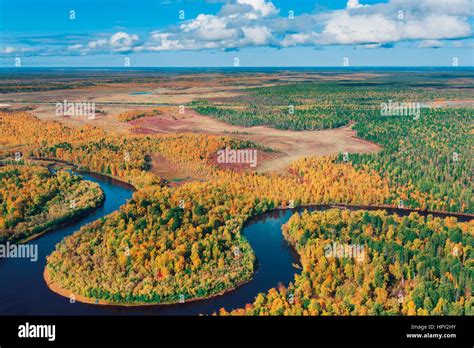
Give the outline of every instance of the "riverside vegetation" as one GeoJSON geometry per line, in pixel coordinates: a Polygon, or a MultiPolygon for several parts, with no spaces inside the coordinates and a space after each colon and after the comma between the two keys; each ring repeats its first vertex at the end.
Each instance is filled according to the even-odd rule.
{"type": "Polygon", "coordinates": [[[0,167],[0,242],[16,242],[60,225],[92,210],[98,206],[104,199],[103,193],[98,184],[89,181],[83,180],[78,176],[65,171],[60,171],[54,174],[44,167],[19,163],[4,165],[0,167]]]}
{"type": "MultiPolygon", "coordinates": [[[[294,214],[283,228],[284,237],[296,248],[300,256],[303,269],[300,275],[295,275],[295,281],[287,287],[280,286],[258,295],[253,303],[232,312],[233,315],[473,315],[473,300],[471,296],[473,267],[474,223],[458,223],[455,217],[442,218],[423,217],[416,213],[403,217],[383,211],[353,211],[333,209],[327,211],[298,214],[294,214]],[[338,254],[331,249],[334,244],[342,246],[360,246],[361,253],[355,255],[347,252],[338,254]]],[[[230,313],[221,309],[222,316],[230,313]]]]}
{"type": "MultiPolygon", "coordinates": [[[[472,114],[469,109],[428,110],[418,121],[400,117],[380,118],[374,111],[354,112],[360,116],[355,127],[360,137],[382,144],[383,150],[376,154],[306,158],[295,161],[284,174],[239,173],[220,169],[211,160],[217,150],[228,147],[235,149],[249,147],[249,143],[227,137],[192,134],[152,135],[128,135],[108,133],[97,127],[70,128],[56,122],[43,122],[26,113],[0,113],[1,145],[5,145],[5,154],[20,149],[25,157],[44,157],[61,159],[132,183],[137,189],[132,199],[118,211],[85,227],[62,241],[48,258],[47,269],[52,281],[60,287],[93,300],[98,299],[120,304],[169,303],[208,297],[224,292],[250,280],[255,267],[255,257],[242,231],[243,223],[251,217],[274,208],[324,203],[398,206],[401,200],[404,207],[473,213],[470,148],[472,144],[472,114]],[[176,164],[206,177],[205,182],[190,182],[171,189],[148,170],[148,154],[157,154],[176,164]],[[459,154],[453,161],[452,152],[459,154]]],[[[322,212],[312,224],[308,216],[296,229],[296,216],[283,233],[302,256],[303,272],[289,287],[259,295],[258,302],[234,313],[243,314],[433,314],[467,313],[465,307],[471,303],[469,270],[472,265],[472,224],[459,223],[452,219],[399,218],[378,213],[358,213],[353,216],[342,212],[329,223],[322,212]],[[330,238],[347,242],[356,237],[357,231],[365,231],[358,239],[366,246],[367,260],[360,264],[346,264],[339,260],[328,260],[325,266],[315,253],[330,238]],[[281,296],[288,291],[294,294],[295,304],[291,307],[281,296]],[[455,245],[462,250],[456,261],[449,256],[455,245]],[[428,261],[422,270],[414,266],[422,259],[428,261]],[[399,262],[399,270],[390,270],[390,261],[399,262]],[[317,232],[325,233],[326,240],[318,241],[317,232]],[[362,288],[355,289],[346,284],[354,284],[354,279],[362,288]],[[439,235],[439,240],[431,241],[430,237],[439,235]],[[399,293],[403,294],[403,303],[399,303],[399,293]],[[343,229],[339,236],[335,227],[343,229]],[[430,293],[431,286],[437,295],[430,293]]],[[[339,126],[351,120],[332,123],[329,127],[339,126]]]]}

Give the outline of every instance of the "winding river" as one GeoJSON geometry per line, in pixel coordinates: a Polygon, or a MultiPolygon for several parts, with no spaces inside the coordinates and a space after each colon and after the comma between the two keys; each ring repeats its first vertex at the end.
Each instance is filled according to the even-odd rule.
{"type": "MultiPolygon", "coordinates": [[[[38,262],[32,262],[28,259],[5,259],[0,261],[0,315],[188,315],[211,314],[223,307],[228,310],[240,307],[252,302],[259,292],[265,292],[279,283],[287,284],[294,279],[294,274],[300,271],[292,265],[298,262],[298,257],[282,236],[281,226],[286,223],[293,213],[305,210],[323,210],[331,208],[330,206],[317,206],[267,212],[250,220],[244,227],[244,233],[256,254],[259,266],[252,281],[227,294],[206,300],[174,305],[125,307],[121,306],[100,306],[76,302],[71,304],[69,299],[58,295],[49,290],[43,278],[43,272],[46,262],[46,257],[64,237],[71,234],[84,225],[111,213],[116,210],[132,196],[133,190],[129,185],[99,174],[81,173],[84,179],[99,183],[107,197],[103,205],[85,217],[66,226],[45,234],[29,243],[38,245],[38,262]]],[[[407,215],[411,211],[395,209],[385,209],[391,213],[395,212],[400,215],[407,215]]],[[[459,216],[459,221],[469,221],[469,217],[459,216]]],[[[362,207],[351,207],[354,211],[362,207]]],[[[372,211],[377,208],[364,208],[372,211]]],[[[442,216],[443,214],[432,214],[442,216]]]]}

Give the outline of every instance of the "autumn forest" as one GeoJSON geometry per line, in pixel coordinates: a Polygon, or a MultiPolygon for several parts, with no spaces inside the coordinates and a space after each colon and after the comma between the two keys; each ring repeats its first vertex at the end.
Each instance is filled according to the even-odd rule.
{"type": "MultiPolygon", "coordinates": [[[[99,173],[130,184],[135,190],[133,197],[113,213],[87,224],[64,238],[48,256],[44,275],[48,285],[64,296],[72,294],[89,303],[127,305],[167,305],[221,296],[252,281],[260,263],[244,233],[245,223],[268,211],[318,205],[332,205],[332,210],[295,212],[280,230],[284,238],[297,254],[299,266],[290,284],[276,284],[240,308],[219,308],[214,315],[473,315],[474,199],[472,182],[473,106],[438,106],[437,102],[472,98],[472,88],[455,90],[440,82],[441,88],[432,89],[421,76],[415,84],[397,80],[387,89],[391,76],[362,84],[355,80],[278,83],[274,86],[248,88],[239,97],[197,98],[180,106],[134,106],[115,115],[99,115],[115,125],[109,127],[92,122],[73,123],[66,119],[50,119],[29,110],[3,109],[0,113],[0,242],[20,242],[40,236],[99,207],[106,197],[98,184],[81,178],[80,171],[99,173]],[[283,160],[286,154],[251,134],[256,127],[295,134],[302,132],[351,131],[351,139],[376,147],[378,151],[336,151],[332,153],[291,156],[291,161],[277,170],[266,170],[265,162],[283,160]],[[254,170],[221,166],[216,159],[218,150],[236,150],[255,149],[262,163],[254,170]],[[380,116],[380,104],[389,100],[423,100],[419,118],[402,115],[380,116]],[[210,121],[209,132],[188,130],[186,122],[193,117],[210,121]],[[361,259],[331,249],[333,245],[356,247],[361,259]],[[186,179],[176,180],[160,173],[169,167],[186,174],[186,179]],[[183,131],[151,131],[150,125],[181,125],[183,131]],[[210,130],[225,123],[237,130],[221,132],[210,130]],[[463,216],[463,221],[453,216],[421,214],[428,211],[463,216]],[[415,211],[403,217],[387,208],[415,211]]],[[[69,88],[89,88],[80,84],[69,88]]]]}

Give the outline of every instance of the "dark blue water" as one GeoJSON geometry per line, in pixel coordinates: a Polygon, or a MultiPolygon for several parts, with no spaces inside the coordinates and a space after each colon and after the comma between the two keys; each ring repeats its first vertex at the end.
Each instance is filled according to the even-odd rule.
{"type": "Polygon", "coordinates": [[[262,215],[246,225],[244,232],[258,257],[259,267],[253,280],[249,283],[227,294],[210,299],[177,305],[128,307],[118,306],[101,306],[79,303],[70,303],[69,299],[56,294],[49,290],[44,281],[43,276],[47,256],[54,250],[56,244],[66,236],[75,232],[82,226],[100,218],[116,210],[132,196],[132,190],[127,185],[101,175],[89,174],[80,174],[86,179],[99,183],[104,191],[106,198],[104,205],[96,210],[86,217],[67,226],[46,234],[28,243],[38,245],[38,262],[32,262],[28,259],[5,259],[0,262],[0,315],[186,315],[211,314],[223,307],[230,309],[241,307],[253,301],[258,292],[264,292],[280,283],[287,284],[294,279],[294,275],[297,270],[291,264],[297,262],[297,258],[281,234],[281,225],[287,221],[291,215],[292,211],[276,211],[262,215]]]}
{"type": "MultiPolygon", "coordinates": [[[[244,227],[244,234],[252,247],[258,260],[258,268],[252,281],[224,295],[209,299],[182,304],[129,307],[119,306],[106,306],[78,303],[70,303],[69,298],[63,297],[50,291],[43,280],[43,273],[46,261],[45,257],[51,253],[60,240],[78,230],[81,226],[98,219],[116,210],[132,196],[132,189],[127,185],[106,177],[94,174],[82,174],[85,179],[98,182],[105,192],[106,198],[104,205],[83,219],[65,227],[46,234],[30,242],[38,245],[39,257],[38,262],[31,262],[27,259],[7,259],[0,261],[0,315],[188,315],[211,314],[223,307],[229,310],[242,307],[253,301],[258,293],[265,292],[281,283],[285,285],[294,280],[294,275],[300,271],[292,265],[299,262],[296,254],[284,239],[281,232],[281,227],[296,212],[332,209],[331,205],[271,211],[251,219],[244,227]]],[[[385,209],[390,213],[396,213],[400,215],[408,215],[411,211],[396,209],[385,209]]],[[[469,217],[457,217],[461,221],[469,221],[469,217]]],[[[363,207],[350,207],[352,211],[363,207]]],[[[377,208],[364,208],[373,211],[377,208]]],[[[445,217],[445,214],[432,214],[445,217]]],[[[429,213],[419,213],[424,216],[429,213]]]]}
{"type": "Polygon", "coordinates": [[[51,292],[43,280],[43,273],[46,262],[46,258],[54,249],[56,244],[66,236],[76,232],[81,226],[98,219],[115,211],[131,197],[133,192],[131,187],[108,177],[82,173],[81,175],[86,179],[99,183],[105,194],[106,198],[104,204],[85,217],[64,227],[46,234],[28,243],[38,245],[38,262],[32,262],[28,259],[10,258],[0,260],[0,315],[11,314],[25,315],[42,314],[66,314],[68,309],[73,309],[72,304],[65,307],[66,299],[51,292]]]}

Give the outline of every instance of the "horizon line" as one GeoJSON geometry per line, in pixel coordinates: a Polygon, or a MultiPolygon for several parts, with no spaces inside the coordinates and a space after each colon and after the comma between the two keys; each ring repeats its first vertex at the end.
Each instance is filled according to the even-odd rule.
{"type": "Polygon", "coordinates": [[[375,69],[380,68],[448,68],[453,69],[474,68],[474,65],[462,65],[458,66],[446,65],[390,65],[365,66],[363,65],[351,66],[272,66],[241,66],[237,67],[233,66],[136,66],[132,67],[118,66],[29,66],[25,67],[23,66],[19,67],[11,66],[0,66],[0,69],[10,69],[14,70],[33,69],[88,69],[100,69],[100,68],[129,70],[146,68],[155,69],[199,69],[204,68],[227,69],[233,69],[237,70],[242,69],[275,68],[321,68],[342,69],[365,68],[375,69]]]}

